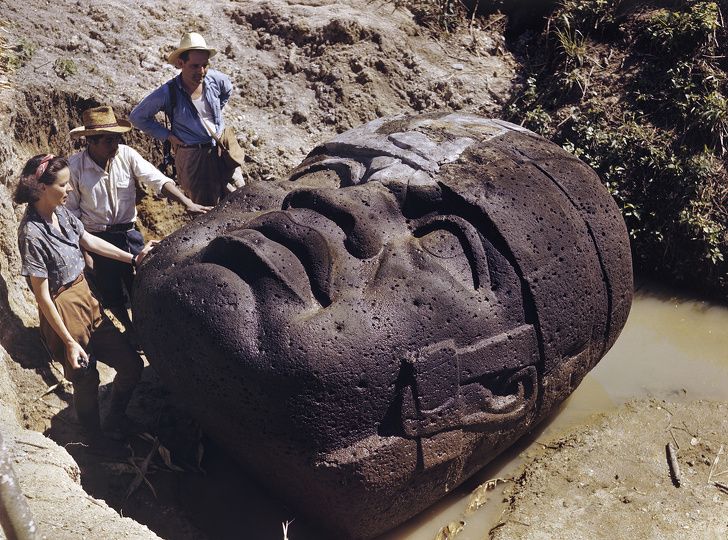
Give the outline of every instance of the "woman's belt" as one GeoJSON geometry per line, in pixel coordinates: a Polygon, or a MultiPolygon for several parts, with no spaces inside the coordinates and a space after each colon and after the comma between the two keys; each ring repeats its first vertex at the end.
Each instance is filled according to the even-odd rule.
{"type": "Polygon", "coordinates": [[[63,292],[67,290],[84,280],[84,274],[82,271],[77,278],[71,282],[62,285],[52,296],[54,300],[57,297],[63,292]]]}

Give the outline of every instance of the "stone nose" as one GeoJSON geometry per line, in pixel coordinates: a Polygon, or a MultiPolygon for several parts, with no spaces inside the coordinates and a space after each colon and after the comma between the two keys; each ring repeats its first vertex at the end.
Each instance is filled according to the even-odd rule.
{"type": "Polygon", "coordinates": [[[349,253],[360,259],[368,259],[380,253],[388,238],[398,230],[406,229],[406,223],[395,197],[386,188],[370,185],[365,188],[361,186],[334,189],[320,188],[303,188],[290,193],[283,201],[283,209],[304,208],[312,210],[334,222],[343,230],[346,237],[344,244],[349,253]]]}

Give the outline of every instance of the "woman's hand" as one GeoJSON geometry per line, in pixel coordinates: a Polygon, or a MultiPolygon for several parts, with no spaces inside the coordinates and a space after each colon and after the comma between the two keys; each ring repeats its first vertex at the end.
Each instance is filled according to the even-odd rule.
{"type": "Polygon", "coordinates": [[[159,242],[158,240],[154,240],[147,242],[142,251],[137,254],[133,260],[135,260],[135,266],[140,265],[142,261],[146,256],[159,242]]]}
{"type": "Polygon", "coordinates": [[[71,367],[75,370],[84,368],[88,363],[88,356],[84,349],[74,340],[66,343],[66,358],[71,367]]]}
{"type": "Polygon", "coordinates": [[[31,288],[35,296],[40,311],[46,319],[56,334],[62,340],[65,345],[65,356],[66,360],[73,370],[77,370],[84,366],[81,364],[88,363],[88,356],[84,350],[71,334],[67,328],[59,312],[50,295],[47,278],[42,277],[30,276],[31,288]]]}

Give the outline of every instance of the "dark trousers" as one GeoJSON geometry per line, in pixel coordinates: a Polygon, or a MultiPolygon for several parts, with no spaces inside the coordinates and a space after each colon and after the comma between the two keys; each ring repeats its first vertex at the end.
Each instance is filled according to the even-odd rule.
{"type": "Polygon", "coordinates": [[[192,201],[198,204],[212,206],[216,205],[227,194],[226,185],[232,177],[234,170],[228,167],[224,159],[220,156],[218,147],[192,148],[178,147],[175,151],[175,162],[177,170],[177,179],[183,190],[192,201]]]}
{"type": "MultiPolygon", "coordinates": [[[[91,253],[94,264],[93,283],[102,303],[106,308],[113,309],[118,308],[125,309],[126,303],[125,289],[130,300],[131,296],[134,276],[132,265],[91,253]]],[[[135,255],[144,248],[144,240],[142,235],[136,228],[128,231],[110,232],[99,232],[94,234],[119,248],[135,255]]]]}

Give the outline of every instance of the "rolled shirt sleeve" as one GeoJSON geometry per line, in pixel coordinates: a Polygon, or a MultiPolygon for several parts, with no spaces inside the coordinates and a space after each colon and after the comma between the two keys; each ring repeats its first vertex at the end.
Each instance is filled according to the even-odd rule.
{"type": "Polygon", "coordinates": [[[147,187],[151,188],[156,195],[160,194],[164,185],[168,182],[173,182],[173,180],[167,177],[152,164],[141,156],[137,151],[130,147],[127,147],[129,156],[129,166],[133,173],[134,177],[147,187]]]}
{"type": "Polygon", "coordinates": [[[224,74],[218,72],[219,76],[220,94],[220,107],[221,109],[225,107],[232,94],[233,88],[231,80],[224,74]]]}
{"type": "Polygon", "coordinates": [[[166,84],[159,87],[142,100],[132,111],[129,116],[129,120],[134,127],[155,138],[166,141],[171,131],[154,118],[158,112],[168,109],[170,105],[170,100],[167,86],[166,84]]]}

